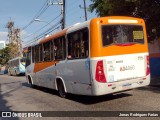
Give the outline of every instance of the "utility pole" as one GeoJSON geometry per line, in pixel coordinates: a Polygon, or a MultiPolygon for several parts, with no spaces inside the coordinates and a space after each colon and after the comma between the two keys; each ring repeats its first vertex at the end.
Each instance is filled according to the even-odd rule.
{"type": "Polygon", "coordinates": [[[65,0],[63,0],[62,11],[62,29],[66,28],[65,27],[65,0]]]}
{"type": "Polygon", "coordinates": [[[87,1],[83,0],[84,2],[84,9],[85,17],[85,21],[87,21],[87,17],[86,6],[86,2],[87,1]]]}
{"type": "Polygon", "coordinates": [[[61,28],[64,29],[65,27],[65,0],[59,0],[59,2],[57,3],[53,3],[51,0],[50,3],[47,5],[61,5],[61,11],[62,15],[61,24],[62,24],[61,28]]]}
{"type": "Polygon", "coordinates": [[[86,2],[87,1],[83,0],[84,4],[83,8],[81,5],[78,6],[82,9],[84,9],[85,18],[84,16],[86,22],[87,20],[87,15],[86,6],[86,2]]]}

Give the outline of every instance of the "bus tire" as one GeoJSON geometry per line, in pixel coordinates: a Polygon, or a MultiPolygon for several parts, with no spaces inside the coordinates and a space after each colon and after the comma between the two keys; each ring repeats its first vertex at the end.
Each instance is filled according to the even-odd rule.
{"type": "Polygon", "coordinates": [[[15,69],[15,76],[17,76],[17,71],[15,69]]]}
{"type": "Polygon", "coordinates": [[[59,96],[63,98],[66,98],[67,95],[64,88],[63,82],[61,80],[57,80],[57,85],[59,96]]]}
{"type": "Polygon", "coordinates": [[[29,84],[31,88],[35,88],[35,85],[33,85],[32,81],[30,76],[28,76],[28,84],[29,84]]]}

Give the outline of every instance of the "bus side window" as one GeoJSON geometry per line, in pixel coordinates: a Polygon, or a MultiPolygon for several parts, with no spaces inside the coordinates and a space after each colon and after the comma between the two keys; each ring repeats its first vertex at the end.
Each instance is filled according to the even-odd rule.
{"type": "Polygon", "coordinates": [[[26,61],[26,67],[31,64],[31,47],[29,47],[27,53],[27,55],[26,58],[27,56],[26,61]]]}
{"type": "Polygon", "coordinates": [[[51,60],[55,60],[54,55],[54,44],[52,40],[51,43],[51,53],[50,51],[51,56],[51,60]]]}
{"type": "Polygon", "coordinates": [[[82,52],[81,50],[81,56],[84,57],[88,57],[89,53],[89,33],[88,29],[86,29],[81,33],[82,35],[81,48],[82,52]]]}
{"type": "Polygon", "coordinates": [[[43,44],[43,57],[44,61],[51,61],[51,59],[50,52],[51,54],[50,44],[51,42],[50,41],[43,44]]]}
{"type": "Polygon", "coordinates": [[[39,61],[42,62],[43,60],[43,51],[42,44],[39,44],[39,61]]]}
{"type": "Polygon", "coordinates": [[[39,45],[36,45],[35,48],[35,61],[36,63],[39,62],[39,45]]]}
{"type": "Polygon", "coordinates": [[[33,45],[32,50],[32,63],[36,62],[35,61],[35,47],[33,45]]]}
{"type": "Polygon", "coordinates": [[[64,37],[60,37],[60,38],[54,40],[54,46],[53,47],[55,60],[61,60],[65,59],[66,55],[66,51],[65,53],[66,47],[66,41],[64,37]]]}
{"type": "Polygon", "coordinates": [[[89,53],[89,42],[88,44],[89,39],[89,35],[88,28],[83,28],[85,29],[82,29],[78,31],[71,33],[67,35],[68,39],[68,59],[79,59],[88,57],[89,53]]]}

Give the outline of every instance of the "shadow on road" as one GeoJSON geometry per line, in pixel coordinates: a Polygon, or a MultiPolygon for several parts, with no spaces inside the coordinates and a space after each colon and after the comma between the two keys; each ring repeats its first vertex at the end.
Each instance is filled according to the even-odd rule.
{"type": "Polygon", "coordinates": [[[33,89],[39,90],[44,92],[47,93],[55,95],[58,95],[57,91],[52,89],[42,87],[38,86],[31,87],[27,82],[22,83],[22,86],[29,87],[33,89]]]}
{"type": "Polygon", "coordinates": [[[126,97],[129,97],[133,95],[126,93],[119,93],[117,94],[112,95],[114,94],[112,94],[100,96],[89,96],[75,95],[69,95],[67,98],[67,99],[77,102],[87,105],[95,104],[98,103],[102,102],[107,101],[118,99],[126,97]]]}
{"type": "Polygon", "coordinates": [[[152,85],[145,87],[137,88],[137,90],[150,91],[154,92],[155,93],[160,93],[160,85],[152,85]]]}
{"type": "MultiPolygon", "coordinates": [[[[78,95],[68,94],[66,99],[81,103],[87,105],[98,103],[106,101],[109,101],[114,99],[118,99],[126,97],[129,97],[133,95],[127,93],[123,92],[124,93],[119,93],[112,95],[112,94],[100,96],[90,96],[78,95]]],[[[37,86],[33,88],[44,92],[47,93],[54,95],[57,95],[58,98],[58,92],[55,90],[50,89],[42,87],[37,87],[37,86]]],[[[22,83],[23,86],[29,87],[31,86],[26,83],[22,83]]]]}
{"type": "Polygon", "coordinates": [[[150,82],[150,85],[145,87],[137,88],[137,90],[142,90],[151,91],[155,93],[160,93],[160,78],[152,78],[150,82]]]}
{"type": "MultiPolygon", "coordinates": [[[[13,106],[8,106],[7,103],[8,103],[4,98],[4,96],[9,95],[13,90],[6,92],[8,93],[2,94],[2,85],[4,84],[0,84],[0,111],[3,112],[1,111],[6,112],[4,111],[12,112],[11,107],[13,106]]],[[[18,118],[10,117],[3,118],[5,117],[1,118],[0,119],[1,120],[20,120],[18,118]]],[[[1,114],[1,113],[0,112],[0,114],[1,114]]],[[[3,115],[4,115],[4,114],[3,113],[3,115]]]]}

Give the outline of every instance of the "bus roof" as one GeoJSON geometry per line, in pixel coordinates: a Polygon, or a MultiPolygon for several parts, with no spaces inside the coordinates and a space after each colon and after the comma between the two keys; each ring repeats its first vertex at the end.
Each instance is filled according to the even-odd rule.
{"type": "Polygon", "coordinates": [[[67,30],[68,29],[65,29],[61,31],[52,35],[41,40],[40,41],[39,43],[44,43],[48,41],[52,40],[65,35],[67,30]]]}
{"type": "Polygon", "coordinates": [[[74,32],[72,31],[78,30],[85,27],[89,27],[90,24],[94,21],[104,20],[104,19],[111,23],[122,23],[120,22],[125,23],[123,22],[128,23],[126,22],[131,23],[129,22],[134,23],[137,21],[137,23],[141,23],[143,20],[144,19],[134,17],[124,16],[107,16],[105,17],[101,17],[93,18],[87,21],[81,23],[77,23],[70,27],[66,28],[61,31],[51,35],[38,41],[36,41],[38,42],[28,46],[27,47],[31,46],[35,46],[35,45],[47,42],[62,36],[64,36],[69,33],[74,32]]]}
{"type": "Polygon", "coordinates": [[[77,23],[70,27],[67,31],[67,33],[69,33],[76,30],[86,27],[90,27],[89,26],[91,20],[89,20],[81,23],[77,23]]]}

